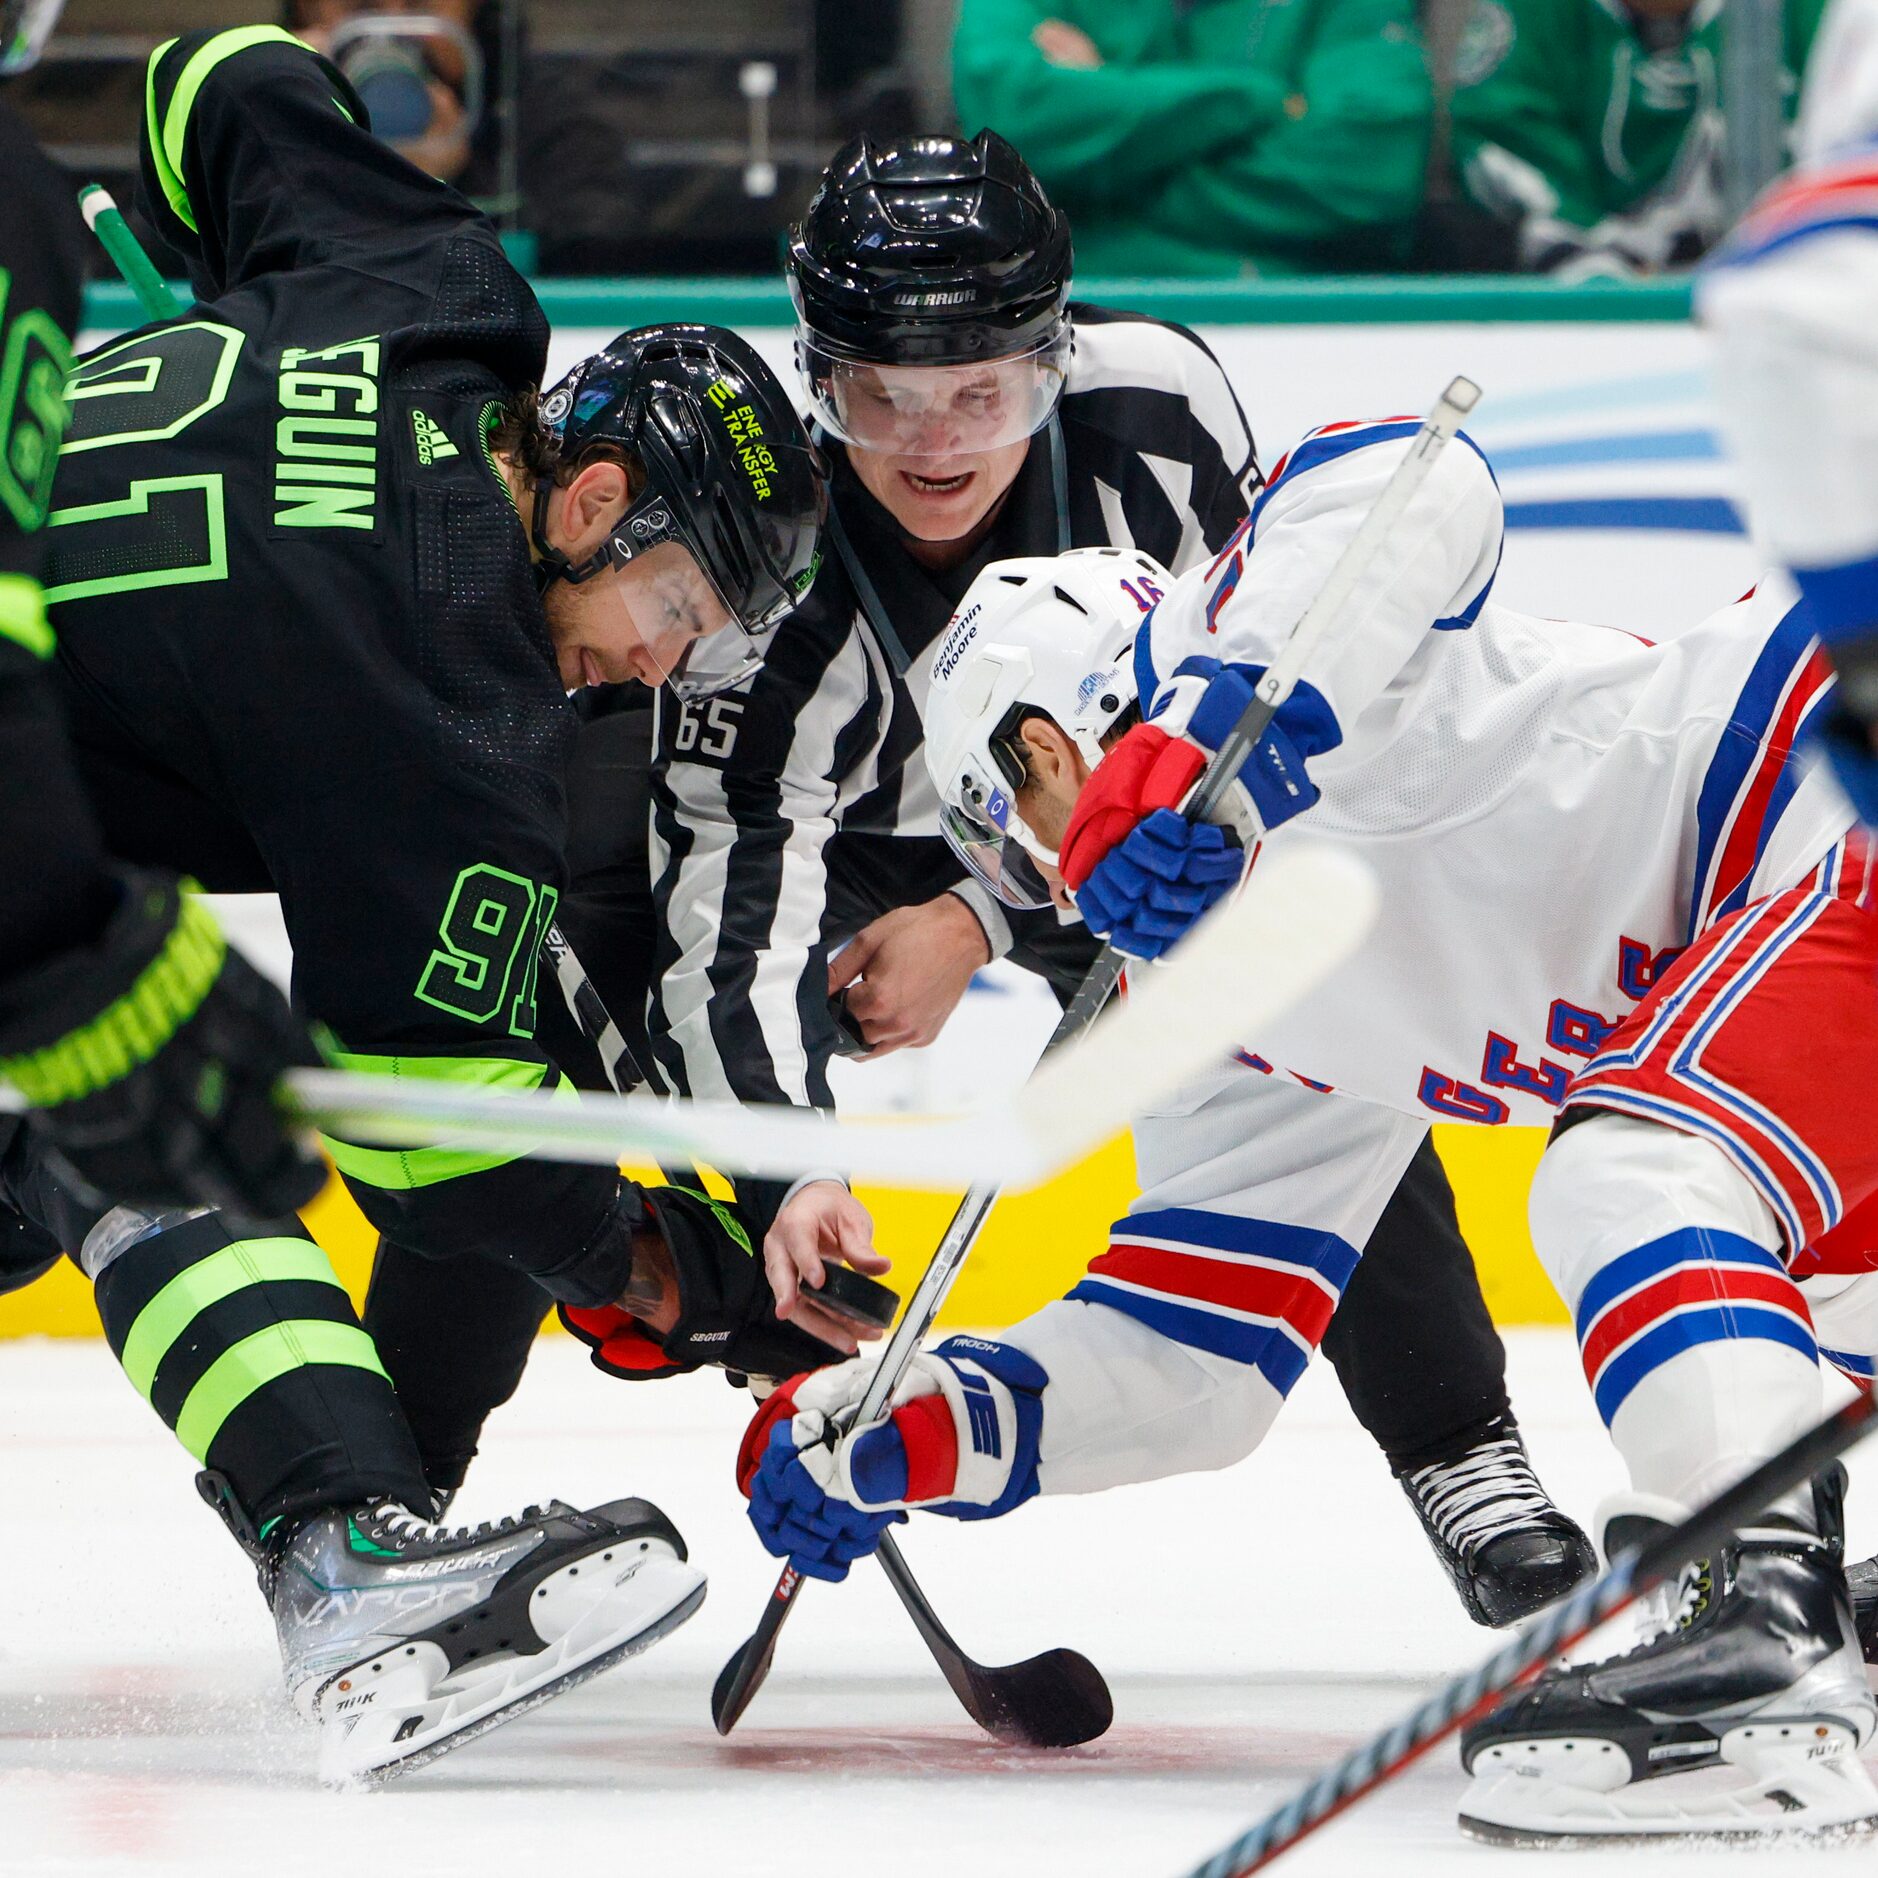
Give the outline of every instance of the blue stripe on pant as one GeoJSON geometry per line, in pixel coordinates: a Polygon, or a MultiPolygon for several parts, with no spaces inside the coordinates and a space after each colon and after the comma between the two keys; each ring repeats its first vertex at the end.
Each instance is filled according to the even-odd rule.
{"type": "Polygon", "coordinates": [[[1656,1325],[1603,1365],[1594,1390],[1597,1407],[1607,1426],[1629,1395],[1648,1375],[1681,1353],[1707,1343],[1756,1339],[1782,1344],[1816,1363],[1818,1354],[1814,1340],[1801,1324],[1782,1312],[1724,1303],[1685,1311],[1656,1325]]]}

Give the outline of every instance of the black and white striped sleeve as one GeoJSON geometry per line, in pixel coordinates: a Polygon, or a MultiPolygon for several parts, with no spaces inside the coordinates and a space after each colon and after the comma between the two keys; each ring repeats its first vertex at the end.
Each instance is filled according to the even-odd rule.
{"type": "MultiPolygon", "coordinates": [[[[1179,526],[1179,543],[1162,546],[1161,557],[1175,574],[1212,557],[1243,519],[1262,482],[1253,435],[1232,384],[1211,349],[1188,328],[1132,313],[1078,303],[1074,308],[1076,344],[1065,411],[1072,407],[1081,421],[1121,443],[1150,474],[1179,526]]],[[[1131,514],[1126,490],[1116,490],[1105,505],[1110,539],[1142,540],[1142,518],[1131,514]]]]}
{"type": "Polygon", "coordinates": [[[1196,433],[1203,433],[1206,443],[1197,448],[1191,502],[1209,553],[1216,552],[1239,526],[1264,480],[1258,464],[1253,436],[1234,389],[1211,349],[1185,328],[1174,329],[1186,343],[1181,349],[1189,403],[1196,433]]]}
{"type": "Polygon", "coordinates": [[[659,947],[649,1017],[651,1047],[662,1081],[683,1095],[830,1107],[826,1072],[836,1039],[827,999],[823,922],[828,895],[824,851],[845,810],[875,779],[891,681],[869,637],[848,623],[799,618],[779,630],[774,648],[748,689],[686,709],[662,693],[653,781],[652,872],[659,947]]]}

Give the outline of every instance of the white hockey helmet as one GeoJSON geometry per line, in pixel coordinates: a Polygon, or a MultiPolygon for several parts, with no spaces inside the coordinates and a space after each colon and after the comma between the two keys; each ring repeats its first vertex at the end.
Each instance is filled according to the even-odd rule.
{"type": "Polygon", "coordinates": [[[1017,731],[1028,714],[1046,715],[1072,739],[1092,768],[1103,757],[1101,738],[1138,699],[1131,651],[1141,623],[1173,579],[1153,558],[1132,548],[1104,547],[993,563],[973,580],[933,659],[925,721],[925,755],[941,804],[941,825],[948,841],[971,870],[1007,905],[1024,909],[1049,905],[1050,890],[1032,857],[1055,864],[1056,856],[1024,826],[1011,801],[1026,772],[1017,731]]]}

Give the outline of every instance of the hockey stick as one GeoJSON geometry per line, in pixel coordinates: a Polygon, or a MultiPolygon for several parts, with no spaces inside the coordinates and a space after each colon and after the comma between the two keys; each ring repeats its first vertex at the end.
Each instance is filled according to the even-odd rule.
{"type": "MultiPolygon", "coordinates": [[[[1063,1715],[1073,1716],[1076,1729],[1100,1733],[1108,1718],[1092,1728],[1082,1714],[1113,1709],[1099,1671],[1078,1654],[1060,1648],[1009,1666],[985,1666],[968,1657],[944,1627],[889,1534],[880,1551],[882,1567],[947,1682],[971,1718],[988,1733],[1001,1740],[1042,1747],[1070,1744],[1057,1738],[1063,1715]]],[[[596,1051],[606,1077],[616,1092],[649,1080],[558,924],[545,934],[542,951],[555,974],[571,1014],[596,1051]]],[[[681,1185],[684,1175],[664,1168],[667,1180],[681,1185]]],[[[688,1176],[702,1190],[703,1176],[692,1168],[688,1176]]]]}
{"type": "Polygon", "coordinates": [[[1864,1394],[1809,1430],[1733,1486],[1639,1548],[1622,1553],[1602,1576],[1541,1616],[1484,1663],[1448,1683],[1395,1725],[1362,1745],[1190,1874],[1187,1878],[1250,1878],[1466,1724],[1483,1717],[1596,1628],[1666,1582],[1691,1562],[1712,1555],[1729,1537],[1837,1458],[1878,1426],[1878,1395],[1864,1394]]]}
{"type": "MultiPolygon", "coordinates": [[[[1374,914],[1375,888],[1362,864],[1334,849],[1299,844],[1259,866],[1245,894],[1215,910],[1181,949],[1181,956],[1025,1087],[968,1116],[841,1118],[816,1111],[767,1105],[552,1091],[517,1093],[422,1078],[417,1058],[403,1077],[327,1069],[293,1070],[281,1079],[280,1098],[307,1124],[360,1144],[441,1146],[613,1166],[628,1158],[678,1165],[695,1160],[734,1173],[794,1178],[804,1167],[838,1165],[866,1181],[953,1193],[962,1179],[1021,1189],[1041,1184],[1123,1130],[1137,1113],[1218,1061],[1224,1040],[1253,1031],[1297,1002],[1360,942],[1374,914]],[[1235,969],[1248,954],[1272,961],[1263,979],[1235,969]]],[[[0,1113],[24,1107],[15,1093],[0,1088],[0,1113]]]]}
{"type": "Polygon", "coordinates": [[[185,310],[138,241],[111,194],[100,184],[92,183],[80,188],[77,199],[82,215],[137,298],[148,320],[172,320],[185,310]]]}
{"type": "Polygon", "coordinates": [[[700,1161],[728,1172],[794,1178],[805,1166],[840,1165],[862,1180],[955,1192],[961,1179],[1024,1188],[1046,1181],[1124,1129],[1136,1114],[1218,1060],[1223,1041],[1257,1028],[1296,1002],[1360,942],[1374,910],[1374,889],[1365,869],[1340,851],[1299,843],[1256,868],[1246,892],[1209,915],[1166,969],[1149,974],[1140,991],[1026,1086],[965,1117],[840,1117],[810,1110],[732,1102],[489,1090],[466,1084],[313,1069],[290,1072],[284,1090],[307,1120],[350,1141],[396,1145],[436,1144],[611,1165],[631,1154],[666,1162],[700,1161]],[[1272,961],[1261,979],[1236,969],[1248,954],[1272,961]]]}
{"type": "MultiPolygon", "coordinates": [[[[1254,701],[1208,763],[1183,812],[1200,820],[1216,805],[1235,778],[1445,446],[1480,398],[1479,387],[1459,376],[1451,381],[1287,641],[1258,684],[1254,701]]],[[[998,1187],[981,1180],[967,1193],[948,1228],[863,1397],[846,1426],[878,1420],[930,1328],[998,1196],[998,1187]]],[[[719,1734],[730,1732],[767,1676],[777,1640],[803,1580],[787,1563],[754,1632],[726,1664],[713,1689],[712,1716],[719,1734]]],[[[1027,1091],[1048,1087],[1068,1098],[1077,1082],[1064,1074],[1074,1057],[1073,1043],[1092,1025],[1123,974],[1125,956],[1106,945],[1060,1019],[1027,1091]]],[[[1102,1732],[1110,1717],[1091,1710],[1074,1723],[1063,1717],[1065,1744],[1102,1732]],[[1070,1731],[1073,1725],[1088,1729],[1080,1738],[1070,1731]]],[[[1246,958],[1256,959],[1262,972],[1288,957],[1283,946],[1248,954],[1238,962],[1238,975],[1247,977],[1246,958]]],[[[1178,962],[1190,957],[1198,932],[1175,954],[1178,962]]]]}

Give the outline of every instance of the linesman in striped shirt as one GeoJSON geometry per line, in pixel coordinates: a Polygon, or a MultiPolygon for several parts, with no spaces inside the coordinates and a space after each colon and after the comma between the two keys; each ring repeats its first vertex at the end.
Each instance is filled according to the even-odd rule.
{"type": "MultiPolygon", "coordinates": [[[[1013,147],[988,133],[883,147],[858,139],[835,157],[790,249],[799,363],[833,475],[824,563],[811,594],[752,681],[697,708],[621,696],[587,723],[572,785],[568,934],[628,1032],[643,1008],[654,1080],[687,1095],[832,1107],[827,1067],[837,1051],[875,1056],[932,1041],[979,968],[1007,955],[1068,994],[1097,949],[1081,925],[1004,909],[949,852],[920,750],[931,652],[972,579],[991,561],[1106,545],[1138,548],[1177,574],[1211,559],[1239,524],[1262,481],[1246,419],[1217,360],[1192,332],[1143,316],[1069,300],[1070,230],[1013,147]],[[649,761],[650,855],[641,855],[649,761]]],[[[1588,1542],[1533,1478],[1507,1400],[1503,1362],[1437,1156],[1424,1146],[1384,1215],[1324,1344],[1355,1409],[1389,1460],[1473,1617],[1508,1623],[1565,1591],[1592,1563],[1588,1542]]],[[[513,1387],[544,1300],[519,1284],[504,1315],[485,1281],[472,1322],[457,1308],[450,1351],[435,1352],[429,1293],[450,1283],[448,1269],[387,1250],[366,1317],[396,1375],[439,1485],[467,1465],[483,1415],[513,1387]]],[[[739,1182],[739,1206],[787,1317],[848,1348],[854,1337],[807,1293],[829,1262],[880,1270],[867,1212],[832,1168],[786,1183],[739,1182]]],[[[634,1374],[631,1345],[588,1323],[602,1366],[634,1374]]]]}

